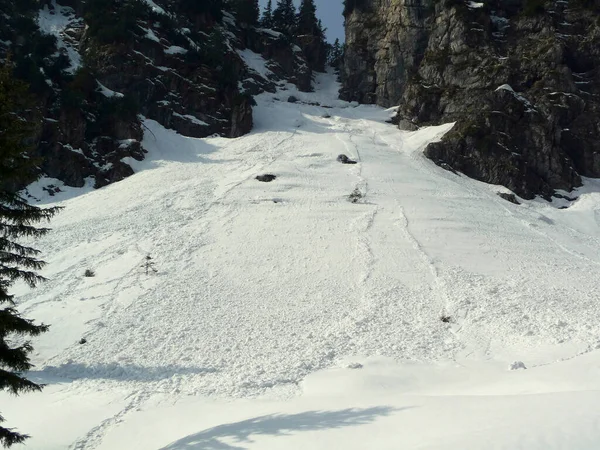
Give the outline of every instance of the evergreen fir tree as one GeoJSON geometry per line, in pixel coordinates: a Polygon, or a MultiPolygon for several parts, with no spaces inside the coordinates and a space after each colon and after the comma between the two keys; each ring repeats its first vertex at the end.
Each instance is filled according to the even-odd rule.
{"type": "Polygon", "coordinates": [[[314,0],[302,0],[299,10],[297,20],[297,29],[296,31],[297,35],[311,35],[318,36],[319,33],[317,17],[316,16],[316,8],[314,0]]]}
{"type": "Polygon", "coordinates": [[[319,47],[322,49],[314,59],[313,63],[313,67],[315,70],[324,71],[327,63],[327,49],[331,45],[327,43],[326,36],[326,29],[322,24],[321,20],[318,20],[315,35],[319,42],[319,47]]]}
{"type": "Polygon", "coordinates": [[[296,9],[292,0],[279,0],[273,14],[273,28],[276,30],[291,36],[295,34],[296,26],[296,9]]]}
{"type": "MultiPolygon", "coordinates": [[[[31,343],[21,337],[40,335],[49,328],[44,324],[36,325],[30,320],[22,317],[16,309],[13,297],[8,291],[11,285],[17,281],[23,281],[33,287],[44,278],[34,272],[43,268],[44,262],[36,258],[40,251],[20,244],[16,240],[21,237],[37,237],[45,234],[49,229],[32,226],[36,223],[49,219],[57,212],[57,208],[43,209],[30,205],[16,192],[16,188],[31,180],[35,162],[27,156],[27,148],[23,143],[25,139],[33,134],[34,121],[29,117],[31,113],[27,88],[25,84],[13,78],[9,63],[0,68],[0,390],[6,390],[16,395],[22,392],[41,390],[41,386],[25,378],[22,374],[32,367],[28,356],[32,349],[31,343]]],[[[0,444],[7,447],[23,442],[28,436],[0,426],[0,444]]],[[[0,424],[5,420],[0,416],[0,424]]]]}
{"type": "Polygon", "coordinates": [[[145,274],[147,275],[151,272],[157,273],[158,271],[155,267],[153,260],[153,258],[149,255],[147,255],[144,263],[141,267],[145,270],[145,274]]]}
{"type": "Polygon", "coordinates": [[[252,26],[257,26],[260,13],[258,0],[234,0],[233,5],[236,16],[239,22],[252,26]]]}
{"type": "Polygon", "coordinates": [[[342,63],[343,59],[343,47],[337,37],[332,46],[331,46],[329,58],[329,63],[333,68],[339,69],[342,63]]]}
{"type": "Polygon", "coordinates": [[[268,1],[261,20],[260,25],[264,28],[270,29],[273,28],[273,17],[272,0],[268,0],[268,1]]]}
{"type": "Polygon", "coordinates": [[[222,19],[223,0],[179,0],[178,2],[181,10],[190,14],[202,14],[207,13],[211,14],[214,19],[218,21],[222,19]]]}
{"type": "Polygon", "coordinates": [[[327,29],[323,26],[322,21],[319,19],[317,22],[316,31],[315,35],[320,39],[322,43],[326,43],[326,33],[327,29]]]}

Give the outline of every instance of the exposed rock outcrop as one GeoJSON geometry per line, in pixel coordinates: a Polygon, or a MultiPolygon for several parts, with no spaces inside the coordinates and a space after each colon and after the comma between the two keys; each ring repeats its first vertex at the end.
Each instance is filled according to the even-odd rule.
{"type": "Polygon", "coordinates": [[[524,198],[540,195],[549,198],[557,188],[568,190],[581,184],[581,176],[600,177],[600,2],[596,0],[543,1],[539,0],[491,0],[480,3],[460,0],[401,0],[392,2],[381,0],[355,0],[346,10],[346,48],[342,96],[346,99],[389,106],[400,105],[396,122],[403,128],[456,121],[456,126],[439,142],[428,146],[424,153],[435,162],[480,180],[505,186],[524,198]]]}
{"type": "MultiPolygon", "coordinates": [[[[286,80],[296,85],[300,91],[308,92],[312,90],[312,70],[302,50],[296,45],[285,35],[276,31],[268,29],[259,28],[246,31],[245,35],[244,46],[255,53],[259,54],[268,61],[267,66],[270,72],[267,78],[261,77],[262,82],[266,81],[271,83],[286,80]]],[[[270,89],[265,87],[265,90],[275,92],[274,86],[270,89]]]]}
{"type": "Polygon", "coordinates": [[[133,174],[127,158],[143,159],[145,154],[141,144],[143,135],[142,116],[151,119],[186,136],[201,137],[217,134],[227,137],[238,137],[252,130],[253,96],[265,91],[274,92],[278,82],[293,82],[300,90],[311,91],[312,71],[302,50],[278,32],[238,25],[234,16],[227,11],[227,4],[216,1],[193,2],[177,0],[155,0],[151,2],[128,0],[57,0],[34,0],[22,3],[9,0],[0,0],[0,59],[11,55],[16,75],[30,84],[43,120],[32,138],[35,153],[42,161],[40,169],[43,174],[79,188],[89,177],[97,188],[133,174]]]}

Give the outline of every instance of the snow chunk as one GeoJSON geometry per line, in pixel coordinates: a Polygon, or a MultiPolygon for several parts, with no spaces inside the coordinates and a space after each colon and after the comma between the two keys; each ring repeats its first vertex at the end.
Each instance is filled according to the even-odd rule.
{"type": "Polygon", "coordinates": [[[160,40],[156,35],[153,30],[146,28],[144,28],[142,29],[146,31],[145,37],[150,40],[157,42],[160,42],[160,40]]]}
{"type": "Polygon", "coordinates": [[[257,31],[270,35],[270,36],[278,38],[278,37],[282,36],[282,33],[275,31],[271,29],[263,28],[258,28],[257,31]]]}
{"type": "Polygon", "coordinates": [[[522,361],[515,361],[509,366],[509,370],[513,370],[528,369],[522,361]]]}
{"type": "Polygon", "coordinates": [[[154,12],[166,15],[168,15],[164,9],[153,2],[155,1],[149,0],[144,0],[145,2],[152,10],[154,12]]]}
{"type": "Polygon", "coordinates": [[[515,93],[513,92],[515,92],[513,88],[508,84],[504,84],[500,86],[494,91],[505,90],[515,93]]]}
{"type": "Polygon", "coordinates": [[[165,51],[166,54],[174,55],[175,54],[184,54],[188,52],[186,49],[178,46],[169,46],[165,51]]]}
{"type": "Polygon", "coordinates": [[[205,126],[209,126],[209,124],[201,120],[194,116],[190,115],[183,115],[174,112],[173,115],[177,117],[185,119],[197,125],[205,126]]]}
{"type": "Polygon", "coordinates": [[[467,7],[472,8],[482,8],[484,5],[484,3],[480,3],[472,1],[470,1],[467,3],[467,7]]]}
{"type": "Polygon", "coordinates": [[[108,88],[99,82],[97,81],[99,91],[106,97],[110,98],[117,97],[115,98],[120,98],[124,97],[124,94],[114,91],[108,88]]]}
{"type": "Polygon", "coordinates": [[[119,147],[120,149],[124,149],[128,148],[138,141],[135,139],[124,139],[119,141],[119,147]]]}

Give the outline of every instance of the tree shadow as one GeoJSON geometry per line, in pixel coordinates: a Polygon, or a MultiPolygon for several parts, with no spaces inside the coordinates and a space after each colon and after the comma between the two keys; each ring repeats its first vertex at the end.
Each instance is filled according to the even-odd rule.
{"type": "Polygon", "coordinates": [[[184,367],[170,365],[161,367],[146,367],[133,364],[122,364],[114,363],[90,365],[78,363],[68,363],[58,366],[49,366],[39,371],[30,371],[27,377],[37,382],[48,383],[69,381],[81,379],[99,379],[125,381],[130,381],[153,382],[171,378],[176,375],[190,375],[205,374],[217,372],[216,368],[206,368],[184,367]]]}
{"type": "Polygon", "coordinates": [[[409,407],[399,409],[385,406],[360,409],[352,408],[336,411],[311,411],[295,414],[275,414],[258,417],[238,422],[221,425],[187,436],[168,445],[159,450],[247,450],[246,444],[252,444],[252,435],[262,435],[281,436],[290,435],[296,432],[322,430],[369,424],[373,422],[377,417],[387,416],[396,411],[412,408],[409,407]],[[236,443],[230,444],[223,442],[224,438],[236,443]]]}

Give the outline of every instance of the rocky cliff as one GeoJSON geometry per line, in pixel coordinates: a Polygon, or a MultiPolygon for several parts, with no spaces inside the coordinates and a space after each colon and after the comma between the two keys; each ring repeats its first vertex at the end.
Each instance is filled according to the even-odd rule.
{"type": "Polygon", "coordinates": [[[236,18],[220,0],[193,1],[185,0],[0,0],[0,59],[10,59],[16,76],[28,82],[41,120],[31,144],[41,162],[40,173],[75,187],[83,186],[88,178],[97,188],[119,180],[133,173],[126,158],[144,159],[145,152],[141,144],[143,133],[143,116],[188,136],[201,137],[217,134],[228,137],[239,137],[252,129],[252,96],[264,91],[274,91],[277,81],[291,81],[304,91],[311,90],[312,72],[303,51],[278,32],[238,24],[236,18]],[[253,69],[251,61],[258,54],[267,60],[268,78],[253,69]]]}
{"type": "Polygon", "coordinates": [[[581,184],[581,176],[600,177],[600,21],[600,0],[486,0],[482,2],[457,0],[346,0],[346,50],[343,74],[343,98],[387,106],[400,105],[397,118],[399,126],[406,129],[445,122],[456,122],[454,128],[438,143],[429,145],[424,153],[438,164],[486,182],[504,185],[526,199],[539,195],[548,198],[560,189],[569,190],[581,184]]]}

